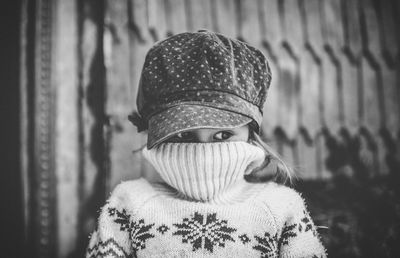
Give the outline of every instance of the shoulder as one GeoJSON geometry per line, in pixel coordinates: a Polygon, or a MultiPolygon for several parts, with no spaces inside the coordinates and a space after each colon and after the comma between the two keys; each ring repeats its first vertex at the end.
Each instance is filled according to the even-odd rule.
{"type": "Polygon", "coordinates": [[[259,201],[260,201],[266,205],[274,217],[278,224],[282,224],[291,217],[295,216],[300,213],[303,213],[306,209],[305,202],[301,194],[292,188],[272,182],[268,182],[265,187],[258,197],[259,201]]]}
{"type": "Polygon", "coordinates": [[[114,206],[137,207],[137,208],[141,206],[146,202],[153,197],[157,195],[150,183],[144,178],[139,179],[126,181],[122,182],[115,187],[110,196],[108,200],[108,204],[114,206]]]}
{"type": "Polygon", "coordinates": [[[273,182],[268,182],[263,189],[263,190],[260,194],[260,198],[261,198],[269,203],[276,204],[276,205],[281,204],[295,204],[303,201],[301,194],[294,189],[290,187],[273,182]]]}

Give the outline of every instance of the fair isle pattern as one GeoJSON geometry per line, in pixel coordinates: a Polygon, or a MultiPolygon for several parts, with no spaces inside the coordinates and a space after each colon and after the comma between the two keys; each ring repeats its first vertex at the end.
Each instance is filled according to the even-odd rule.
{"type": "Polygon", "coordinates": [[[236,204],[207,204],[178,199],[174,195],[170,195],[171,188],[157,189],[143,179],[122,183],[113,193],[100,217],[98,231],[93,234],[86,257],[164,257],[232,257],[233,253],[237,257],[311,257],[326,258],[326,252],[319,239],[318,234],[312,220],[300,195],[293,190],[273,183],[267,184],[244,206],[243,201],[236,204]],[[266,204],[270,213],[259,214],[261,207],[264,212],[266,204]]]}
{"type": "Polygon", "coordinates": [[[129,237],[132,242],[132,246],[133,250],[137,251],[146,247],[145,244],[147,239],[155,237],[155,235],[150,233],[149,232],[154,225],[155,224],[147,224],[147,226],[142,218],[138,221],[132,221],[130,215],[127,214],[125,209],[119,211],[115,208],[109,208],[109,215],[114,217],[114,222],[120,225],[120,230],[129,232],[129,237]]]}
{"type": "Polygon", "coordinates": [[[189,219],[184,217],[182,224],[175,224],[173,225],[179,229],[172,234],[182,236],[182,243],[190,243],[193,247],[193,251],[200,249],[205,249],[212,253],[215,246],[216,247],[225,247],[225,242],[230,241],[235,242],[231,235],[236,229],[227,226],[227,220],[221,220],[217,218],[217,214],[215,213],[203,215],[197,212],[195,212],[193,216],[189,219]]]}
{"type": "MultiPolygon", "coordinates": [[[[227,241],[236,242],[233,233],[238,230],[228,225],[228,221],[219,219],[216,213],[211,213],[203,214],[196,212],[189,218],[183,218],[182,223],[174,223],[173,225],[176,229],[171,236],[181,236],[183,244],[191,243],[193,252],[202,249],[206,250],[212,254],[215,247],[224,248],[227,241]]],[[[288,245],[290,238],[298,237],[298,234],[312,231],[314,236],[316,233],[315,228],[311,221],[307,212],[303,211],[304,217],[297,223],[285,226],[280,237],[276,234],[272,235],[266,231],[263,236],[253,236],[256,243],[252,245],[252,248],[259,251],[262,258],[273,258],[278,257],[279,251],[284,245],[288,245]]],[[[148,232],[155,224],[145,225],[144,220],[140,218],[138,222],[132,221],[124,208],[121,212],[115,208],[109,208],[108,213],[119,226],[121,231],[127,231],[130,233],[131,245],[134,251],[146,248],[145,241],[149,238],[158,237],[148,232]]],[[[90,257],[101,257],[110,255],[117,257],[126,257],[126,254],[120,246],[112,239],[110,239],[105,242],[100,242],[95,246],[88,250],[90,257]]],[[[162,224],[156,228],[160,235],[163,235],[171,229],[167,225],[162,224]]],[[[241,234],[236,238],[244,244],[252,242],[247,234],[241,234]]]]}
{"type": "Polygon", "coordinates": [[[125,252],[122,247],[118,244],[116,240],[115,240],[111,238],[106,241],[99,241],[96,245],[91,248],[89,247],[87,251],[87,256],[85,256],[89,258],[108,257],[119,258],[123,258],[130,257],[125,252]]]}
{"type": "Polygon", "coordinates": [[[271,236],[270,233],[266,232],[265,233],[263,237],[255,236],[254,236],[258,244],[252,247],[255,249],[261,252],[261,257],[264,258],[274,258],[278,257],[278,251],[279,253],[278,245],[279,241],[278,240],[277,234],[271,236]]]}

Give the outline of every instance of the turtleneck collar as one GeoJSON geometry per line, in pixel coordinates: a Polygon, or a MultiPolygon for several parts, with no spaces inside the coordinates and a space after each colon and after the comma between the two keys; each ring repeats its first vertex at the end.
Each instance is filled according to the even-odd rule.
{"type": "Polygon", "coordinates": [[[265,157],[265,152],[261,148],[245,142],[219,142],[215,143],[164,143],[154,148],[149,150],[145,148],[143,151],[144,156],[155,168],[165,182],[176,190],[186,198],[198,201],[204,202],[235,198],[235,196],[247,183],[244,178],[244,175],[249,173],[263,162],[265,157]]]}

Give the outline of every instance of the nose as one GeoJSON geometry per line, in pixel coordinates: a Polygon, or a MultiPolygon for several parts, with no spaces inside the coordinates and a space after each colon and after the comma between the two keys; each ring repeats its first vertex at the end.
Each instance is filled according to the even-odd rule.
{"type": "Polygon", "coordinates": [[[197,141],[197,142],[202,143],[212,142],[213,140],[212,133],[208,131],[210,130],[206,130],[202,129],[204,130],[198,130],[196,135],[197,141]]]}

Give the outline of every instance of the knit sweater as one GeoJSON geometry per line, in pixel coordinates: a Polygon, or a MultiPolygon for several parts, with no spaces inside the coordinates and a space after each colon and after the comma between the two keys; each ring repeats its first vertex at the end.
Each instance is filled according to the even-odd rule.
{"type": "Polygon", "coordinates": [[[92,234],[87,252],[87,257],[287,257],[326,257],[325,250],[321,243],[315,226],[307,210],[303,199],[296,191],[288,187],[271,182],[265,183],[248,183],[243,178],[243,173],[258,160],[257,165],[261,157],[259,149],[246,143],[185,146],[179,145],[168,145],[154,152],[144,151],[145,156],[159,172],[165,183],[151,183],[143,178],[122,183],[117,186],[101,211],[96,231],[92,234]],[[202,176],[188,178],[184,171],[194,169],[202,176]],[[193,158],[196,164],[189,162],[181,162],[183,154],[186,160],[193,158]],[[224,153],[235,153],[235,159],[230,155],[224,156],[224,153]],[[223,172],[215,176],[210,170],[223,172]],[[206,162],[196,162],[199,160],[209,160],[206,162]]]}

